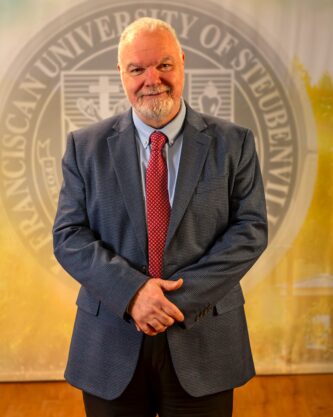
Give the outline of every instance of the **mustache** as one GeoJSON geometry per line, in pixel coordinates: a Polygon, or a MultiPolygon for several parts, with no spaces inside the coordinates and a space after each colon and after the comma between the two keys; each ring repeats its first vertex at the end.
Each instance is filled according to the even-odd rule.
{"type": "Polygon", "coordinates": [[[140,90],[137,94],[137,98],[140,98],[147,95],[157,95],[165,92],[170,94],[171,92],[171,88],[167,86],[162,86],[158,87],[153,87],[147,88],[140,90]]]}

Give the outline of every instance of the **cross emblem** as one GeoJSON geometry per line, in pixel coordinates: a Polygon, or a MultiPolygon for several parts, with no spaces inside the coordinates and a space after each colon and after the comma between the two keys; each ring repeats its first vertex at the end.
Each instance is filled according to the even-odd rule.
{"type": "Polygon", "coordinates": [[[102,118],[106,118],[110,115],[110,111],[109,100],[110,94],[119,92],[119,85],[113,85],[109,84],[109,78],[106,76],[99,76],[99,82],[97,85],[93,85],[89,86],[89,93],[99,93],[99,107],[100,105],[99,111],[102,118]]]}

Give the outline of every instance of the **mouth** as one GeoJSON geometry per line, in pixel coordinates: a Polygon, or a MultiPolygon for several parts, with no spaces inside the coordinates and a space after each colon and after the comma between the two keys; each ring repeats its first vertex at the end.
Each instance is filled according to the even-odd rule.
{"type": "Polygon", "coordinates": [[[147,97],[151,97],[153,98],[161,96],[165,94],[168,94],[169,96],[170,90],[171,89],[164,89],[166,90],[159,91],[155,91],[139,93],[138,98],[140,99],[147,97]]]}
{"type": "Polygon", "coordinates": [[[153,97],[161,95],[167,92],[165,90],[164,92],[154,93],[146,94],[143,96],[153,97]]]}

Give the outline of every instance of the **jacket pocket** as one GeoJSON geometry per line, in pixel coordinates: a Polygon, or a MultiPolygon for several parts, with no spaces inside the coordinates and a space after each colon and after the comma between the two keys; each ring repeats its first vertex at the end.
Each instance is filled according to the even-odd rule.
{"type": "Polygon", "coordinates": [[[76,302],[77,305],[79,309],[81,309],[86,312],[92,314],[96,316],[99,314],[100,306],[101,302],[89,294],[89,293],[85,288],[81,286],[76,302]]]}
{"type": "Polygon", "coordinates": [[[236,286],[232,288],[232,290],[221,299],[214,307],[213,311],[215,315],[217,315],[225,313],[243,305],[245,302],[244,296],[241,288],[239,284],[236,285],[236,286]]]}

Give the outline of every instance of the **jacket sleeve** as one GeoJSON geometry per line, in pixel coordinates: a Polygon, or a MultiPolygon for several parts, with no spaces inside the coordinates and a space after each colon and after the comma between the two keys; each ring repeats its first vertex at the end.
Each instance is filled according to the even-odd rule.
{"type": "Polygon", "coordinates": [[[192,327],[198,317],[202,317],[206,313],[219,301],[230,292],[256,261],[267,246],[267,238],[268,232],[265,201],[263,184],[252,132],[248,129],[244,138],[241,155],[238,163],[233,185],[229,198],[230,213],[229,226],[216,239],[214,243],[201,258],[194,263],[179,270],[170,279],[175,280],[182,276],[184,283],[179,290],[167,294],[168,298],[182,310],[185,316],[184,327],[188,328],[192,327]]]}
{"type": "Polygon", "coordinates": [[[53,239],[55,256],[64,269],[92,294],[106,305],[116,314],[122,318],[127,318],[126,308],[132,298],[139,288],[147,281],[148,277],[132,267],[125,259],[115,253],[101,240],[96,236],[89,226],[89,221],[86,208],[84,180],[78,168],[75,145],[73,134],[69,133],[66,151],[62,162],[63,182],[59,198],[58,207],[53,228],[53,239]]]}

